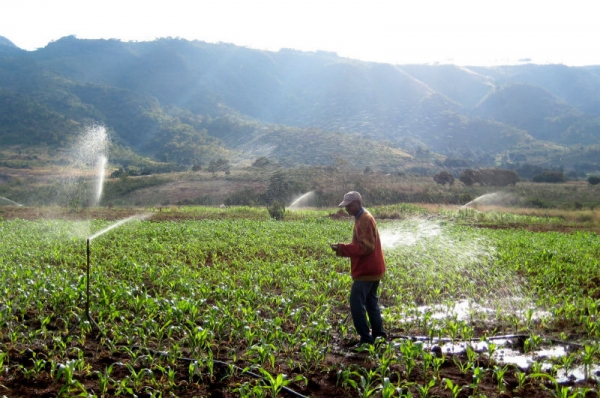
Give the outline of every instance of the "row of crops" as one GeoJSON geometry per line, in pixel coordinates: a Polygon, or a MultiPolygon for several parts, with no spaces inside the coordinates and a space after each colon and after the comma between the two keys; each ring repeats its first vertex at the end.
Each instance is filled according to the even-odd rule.
{"type": "Polygon", "coordinates": [[[252,220],[239,217],[240,209],[226,209],[236,216],[223,219],[160,221],[133,219],[110,230],[110,221],[0,220],[0,395],[13,396],[336,396],[529,396],[597,396],[595,373],[600,356],[598,307],[600,296],[599,262],[600,246],[596,233],[537,233],[511,229],[481,229],[458,225],[448,216],[438,219],[418,216],[379,222],[389,270],[380,290],[384,319],[390,340],[356,355],[345,348],[355,337],[347,305],[349,286],[348,261],[334,256],[328,244],[350,239],[352,220],[332,220],[321,212],[298,212],[290,221],[252,220]],[[528,359],[527,367],[506,360],[510,351],[528,359]],[[86,257],[86,238],[107,229],[90,241],[89,263],[86,257]],[[541,350],[559,347],[558,354],[540,354],[541,350]],[[88,265],[90,274],[88,293],[86,275],[88,265]]]}

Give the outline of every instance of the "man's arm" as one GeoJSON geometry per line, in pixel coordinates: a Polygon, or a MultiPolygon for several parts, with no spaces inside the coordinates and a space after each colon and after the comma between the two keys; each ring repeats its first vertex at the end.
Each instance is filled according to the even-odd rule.
{"type": "Polygon", "coordinates": [[[376,239],[375,224],[372,217],[361,217],[355,231],[357,243],[344,244],[342,243],[338,244],[336,254],[345,257],[359,257],[371,254],[375,250],[376,239]]]}

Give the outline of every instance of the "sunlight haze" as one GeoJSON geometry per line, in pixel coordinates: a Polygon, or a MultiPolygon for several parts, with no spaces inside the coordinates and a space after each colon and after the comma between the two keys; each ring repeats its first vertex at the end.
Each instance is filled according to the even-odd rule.
{"type": "Polygon", "coordinates": [[[221,42],[257,49],[273,51],[288,48],[304,51],[329,51],[348,58],[394,64],[425,63],[448,63],[460,65],[503,65],[529,62],[541,64],[560,63],[572,66],[600,64],[600,56],[595,47],[595,39],[600,37],[600,25],[596,20],[600,12],[600,3],[580,0],[539,2],[519,0],[498,1],[468,0],[380,1],[268,0],[250,1],[244,0],[144,2],[139,1],[7,0],[0,5],[0,34],[22,49],[31,50],[44,47],[50,42],[72,34],[81,39],[118,39],[124,41],[150,41],[163,36],[214,43],[221,42]]]}

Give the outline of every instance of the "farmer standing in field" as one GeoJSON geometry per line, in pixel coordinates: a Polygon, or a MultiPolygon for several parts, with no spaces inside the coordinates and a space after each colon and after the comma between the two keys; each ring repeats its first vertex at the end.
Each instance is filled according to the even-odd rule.
{"type": "Polygon", "coordinates": [[[352,240],[349,244],[339,243],[331,245],[337,256],[350,257],[351,263],[351,275],[353,282],[349,299],[351,313],[355,329],[361,338],[358,345],[373,344],[377,336],[385,339],[387,335],[383,328],[383,323],[379,306],[377,292],[380,280],[384,277],[386,268],[378,230],[375,220],[371,213],[362,207],[362,197],[358,192],[352,191],[345,194],[344,198],[338,207],[344,207],[347,213],[355,218],[352,240]]]}

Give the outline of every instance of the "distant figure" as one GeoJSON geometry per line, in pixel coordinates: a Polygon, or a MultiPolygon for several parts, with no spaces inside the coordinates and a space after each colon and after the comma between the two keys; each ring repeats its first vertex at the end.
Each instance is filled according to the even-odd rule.
{"type": "Polygon", "coordinates": [[[349,244],[339,243],[330,245],[338,256],[350,257],[351,263],[351,275],[353,282],[349,299],[351,313],[355,329],[360,336],[360,340],[356,348],[365,344],[373,344],[377,336],[386,339],[388,334],[384,331],[377,293],[380,281],[384,277],[386,268],[380,238],[375,220],[371,213],[362,207],[362,197],[358,192],[352,191],[345,194],[344,198],[338,207],[345,207],[346,212],[355,218],[352,240],[349,244]]]}
{"type": "Polygon", "coordinates": [[[227,208],[227,206],[223,204],[222,203],[219,207],[222,209],[227,208]]]}

